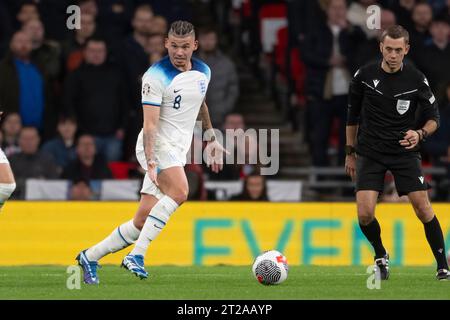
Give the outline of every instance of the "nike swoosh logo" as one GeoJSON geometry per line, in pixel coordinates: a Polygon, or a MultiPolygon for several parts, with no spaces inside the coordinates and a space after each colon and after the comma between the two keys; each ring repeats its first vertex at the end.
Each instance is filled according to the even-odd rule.
{"type": "Polygon", "coordinates": [[[183,89],[178,89],[180,90],[174,90],[174,93],[177,93],[183,89]]]}
{"type": "Polygon", "coordinates": [[[161,230],[162,228],[158,226],[155,224],[154,223],[154,227],[161,230]]]}

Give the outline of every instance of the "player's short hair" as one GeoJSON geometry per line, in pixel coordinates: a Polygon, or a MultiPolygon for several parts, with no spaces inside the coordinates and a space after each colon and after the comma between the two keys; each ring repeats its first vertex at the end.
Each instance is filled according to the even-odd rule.
{"type": "Polygon", "coordinates": [[[397,39],[404,38],[406,44],[409,44],[409,32],[404,28],[400,25],[395,25],[390,27],[383,31],[382,36],[381,34],[380,42],[384,42],[385,38],[388,36],[393,39],[397,39]]]}
{"type": "Polygon", "coordinates": [[[195,39],[195,30],[193,24],[187,21],[178,20],[178,21],[173,22],[170,26],[168,33],[169,37],[171,35],[178,37],[185,37],[193,35],[195,39]]]}

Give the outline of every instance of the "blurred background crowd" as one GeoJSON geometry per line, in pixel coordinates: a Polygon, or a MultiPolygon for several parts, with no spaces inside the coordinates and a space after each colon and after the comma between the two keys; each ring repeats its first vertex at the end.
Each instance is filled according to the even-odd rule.
{"type": "MultiPolygon", "coordinates": [[[[269,179],[297,179],[305,182],[305,200],[332,200],[352,197],[352,184],[343,173],[346,110],[349,81],[359,67],[379,57],[378,38],[384,28],[400,23],[410,32],[412,49],[406,60],[424,72],[439,102],[441,117],[441,129],[425,142],[422,149],[424,166],[429,170],[427,181],[434,186],[431,194],[434,200],[449,201],[450,150],[450,0],[362,0],[356,1],[334,0],[287,0],[283,1],[255,0],[38,0],[32,1],[0,0],[0,110],[4,112],[0,135],[1,147],[9,158],[18,186],[13,198],[24,199],[25,180],[32,178],[71,180],[70,198],[75,199],[92,199],[91,181],[106,179],[141,179],[143,174],[136,161],[134,151],[137,136],[142,126],[141,77],[151,65],[166,55],[164,40],[169,24],[176,20],[189,20],[196,26],[200,49],[194,54],[207,63],[213,72],[206,98],[214,127],[222,130],[256,128],[280,129],[280,169],[278,175],[269,179]],[[381,7],[381,29],[371,31],[366,24],[368,7],[375,4],[381,7]],[[70,15],[66,10],[73,3],[81,8],[80,29],[70,30],[65,24],[70,15]]],[[[188,164],[185,169],[190,183],[190,199],[211,200],[215,198],[205,189],[205,181],[244,181],[244,190],[237,200],[267,200],[266,178],[258,174],[261,163],[227,164],[220,174],[212,174],[204,165],[188,164]]],[[[385,201],[399,201],[388,175],[384,197],[385,201]]],[[[238,150],[248,160],[259,152],[248,143],[238,150]]]]}

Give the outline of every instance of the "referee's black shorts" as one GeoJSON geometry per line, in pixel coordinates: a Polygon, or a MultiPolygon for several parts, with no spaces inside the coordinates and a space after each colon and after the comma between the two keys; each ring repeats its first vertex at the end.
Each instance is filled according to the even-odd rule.
{"type": "Polygon", "coordinates": [[[419,152],[411,152],[400,154],[387,155],[376,152],[371,152],[370,156],[358,154],[356,161],[356,192],[362,190],[372,190],[382,193],[384,189],[385,174],[388,169],[393,175],[397,191],[400,196],[409,194],[410,192],[427,190],[430,188],[424,178],[421,166],[421,157],[419,152]]]}

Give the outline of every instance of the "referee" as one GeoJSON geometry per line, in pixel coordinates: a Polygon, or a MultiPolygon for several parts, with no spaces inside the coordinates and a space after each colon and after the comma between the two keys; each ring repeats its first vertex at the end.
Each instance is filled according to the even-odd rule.
{"type": "Polygon", "coordinates": [[[375,250],[375,262],[380,272],[381,280],[389,279],[389,256],[382,243],[380,226],[375,216],[375,209],[379,193],[383,191],[385,174],[388,169],[393,174],[397,190],[400,196],[407,195],[419,219],[423,223],[426,237],[437,263],[436,279],[441,280],[450,280],[450,275],[446,259],[443,234],[438,220],[429,201],[427,191],[428,187],[421,169],[421,160],[418,144],[436,131],[439,125],[439,114],[435,98],[424,75],[413,66],[402,61],[409,50],[409,33],[402,27],[397,25],[384,30],[380,40],[380,48],[383,57],[382,61],[369,64],[358,70],[351,81],[346,132],[346,157],[345,166],[346,172],[356,183],[357,212],[360,228],[375,250]],[[424,119],[425,123],[422,127],[417,127],[417,118],[424,119]]]}

